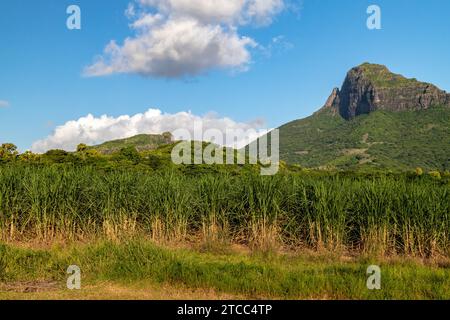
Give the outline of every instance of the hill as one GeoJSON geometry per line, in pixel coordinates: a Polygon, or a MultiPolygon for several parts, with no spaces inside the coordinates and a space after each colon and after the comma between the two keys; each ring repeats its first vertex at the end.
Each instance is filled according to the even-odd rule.
{"type": "Polygon", "coordinates": [[[142,134],[134,136],[129,138],[110,141],[104,143],[96,146],[89,147],[89,149],[98,151],[99,153],[107,155],[112,154],[119,151],[124,148],[130,147],[135,147],[137,151],[141,152],[154,150],[161,146],[172,143],[172,137],[171,133],[164,133],[160,135],[156,134],[142,134]]]}
{"type": "Polygon", "coordinates": [[[310,117],[288,123],[280,127],[280,159],[292,164],[299,164],[306,167],[322,167],[347,169],[361,167],[371,167],[401,169],[409,169],[417,167],[443,170],[450,169],[450,95],[433,85],[404,77],[390,72],[385,66],[366,63],[349,71],[341,89],[334,89],[323,108],[310,117]]]}

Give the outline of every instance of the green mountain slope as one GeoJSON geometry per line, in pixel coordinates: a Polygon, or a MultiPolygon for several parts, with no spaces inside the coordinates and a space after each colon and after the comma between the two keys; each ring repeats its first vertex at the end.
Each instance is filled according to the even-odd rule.
{"type": "Polygon", "coordinates": [[[111,154],[119,151],[124,148],[131,147],[135,147],[138,152],[154,150],[163,145],[170,144],[172,141],[172,135],[169,133],[164,133],[160,135],[154,134],[143,134],[124,139],[109,141],[97,146],[89,147],[89,148],[97,151],[102,154],[111,154]]]}
{"type": "Polygon", "coordinates": [[[351,120],[346,120],[328,110],[323,111],[305,119],[294,121],[280,127],[280,156],[282,160],[308,167],[323,167],[352,168],[360,166],[371,166],[383,168],[389,168],[406,169],[418,167],[443,170],[450,169],[450,108],[434,107],[426,110],[418,111],[392,112],[388,111],[376,111],[366,115],[361,115],[351,120]]]}

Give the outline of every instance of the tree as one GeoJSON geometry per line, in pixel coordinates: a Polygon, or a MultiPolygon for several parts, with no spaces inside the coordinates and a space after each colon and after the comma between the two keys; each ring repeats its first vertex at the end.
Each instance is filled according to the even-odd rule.
{"type": "Polygon", "coordinates": [[[98,150],[92,149],[85,151],[87,157],[101,157],[101,153],[98,150]]]}
{"type": "Polygon", "coordinates": [[[88,148],[89,147],[85,144],[82,143],[78,145],[77,148],[77,152],[80,153],[85,152],[88,148]]]}
{"type": "Polygon", "coordinates": [[[416,175],[418,176],[422,176],[423,174],[423,169],[419,167],[417,167],[415,171],[416,175]]]}
{"type": "Polygon", "coordinates": [[[129,147],[122,148],[119,153],[120,155],[121,156],[130,161],[131,161],[136,164],[140,162],[141,157],[139,153],[136,149],[136,148],[132,146],[127,146],[129,147]]]}
{"type": "Polygon", "coordinates": [[[165,157],[158,155],[150,154],[148,157],[147,164],[154,170],[159,170],[165,168],[170,167],[171,163],[171,159],[169,157],[165,157]]]}
{"type": "Polygon", "coordinates": [[[71,160],[69,156],[69,153],[63,150],[55,149],[54,150],[50,150],[46,152],[43,156],[43,159],[47,161],[47,162],[56,163],[60,163],[69,162],[69,160],[71,160]]]}
{"type": "Polygon", "coordinates": [[[441,175],[439,171],[430,171],[428,174],[432,177],[438,179],[438,180],[441,179],[441,175]]]}
{"type": "Polygon", "coordinates": [[[39,159],[39,155],[36,154],[28,150],[27,151],[20,155],[19,154],[19,159],[20,161],[29,162],[37,161],[39,159]]]}
{"type": "Polygon", "coordinates": [[[18,155],[17,146],[11,143],[5,143],[1,145],[0,150],[0,160],[5,161],[7,161],[14,160],[17,156],[18,155]]]}

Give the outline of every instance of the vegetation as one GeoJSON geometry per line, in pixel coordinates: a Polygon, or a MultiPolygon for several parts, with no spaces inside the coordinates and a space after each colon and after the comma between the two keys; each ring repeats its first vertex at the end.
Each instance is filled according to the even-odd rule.
{"type": "Polygon", "coordinates": [[[151,171],[142,169],[138,163],[134,169],[116,169],[102,170],[88,166],[63,165],[50,166],[10,165],[0,167],[0,230],[2,238],[9,241],[37,239],[48,241],[63,239],[79,240],[96,238],[119,239],[125,235],[143,235],[158,241],[199,239],[205,243],[239,243],[258,248],[269,249],[280,247],[323,249],[362,252],[377,252],[383,254],[400,254],[427,257],[438,255],[448,256],[450,245],[450,177],[444,176],[407,174],[402,175],[333,173],[285,172],[273,177],[262,177],[251,171],[234,172],[208,171],[191,173],[188,169],[151,171]]]}
{"type": "Polygon", "coordinates": [[[133,147],[140,152],[143,151],[147,151],[156,149],[161,146],[169,143],[172,141],[172,137],[171,133],[164,133],[160,135],[152,134],[143,134],[134,136],[129,138],[109,141],[97,146],[89,147],[85,145],[79,145],[86,150],[94,150],[101,154],[112,154],[121,150],[121,149],[133,147]]]}
{"type": "MultiPolygon", "coordinates": [[[[159,135],[142,135],[91,146],[80,144],[75,151],[49,150],[45,154],[19,153],[15,144],[5,143],[0,146],[0,298],[16,297],[17,291],[50,290],[49,297],[68,297],[63,287],[67,266],[75,264],[82,268],[84,287],[99,289],[97,298],[112,297],[104,288],[134,287],[143,280],[153,289],[169,286],[173,292],[190,290],[191,295],[203,297],[209,289],[213,297],[353,299],[450,299],[450,108],[432,107],[431,103],[447,104],[447,94],[434,87],[391,73],[385,66],[364,64],[350,72],[346,81],[355,87],[343,90],[348,95],[359,91],[360,107],[365,110],[367,100],[382,96],[366,88],[367,82],[386,93],[387,111],[361,112],[345,121],[334,102],[349,100],[335,90],[324,108],[309,118],[288,123],[280,128],[280,170],[276,176],[260,176],[261,164],[210,165],[203,163],[192,165],[176,165],[170,157],[177,143],[169,132],[159,135]],[[371,291],[366,288],[366,268],[373,263],[382,267],[382,290],[371,291]],[[393,98],[411,96],[408,106],[412,110],[417,102],[426,110],[397,112],[404,103],[393,98]],[[433,99],[434,95],[442,96],[438,103],[433,99]]],[[[237,164],[238,151],[192,141],[190,154],[182,154],[194,161],[196,152],[206,150],[220,157],[224,150],[232,151],[237,164]]]]}
{"type": "Polygon", "coordinates": [[[5,143],[0,146],[0,162],[12,161],[13,160],[17,157],[18,153],[17,148],[14,144],[9,143],[5,143]]]}
{"type": "Polygon", "coordinates": [[[427,110],[396,112],[377,111],[366,115],[361,115],[349,121],[345,120],[339,114],[332,114],[330,110],[323,110],[308,118],[291,122],[280,128],[280,155],[282,160],[292,164],[296,163],[306,167],[315,167],[345,170],[351,169],[372,170],[377,169],[407,171],[419,167],[429,170],[437,170],[441,171],[450,170],[450,124],[450,109],[434,107],[427,110]]]}
{"type": "MultiPolygon", "coordinates": [[[[352,167],[359,170],[318,170],[282,163],[280,172],[276,176],[260,177],[259,165],[173,165],[170,155],[175,142],[144,151],[126,143],[111,153],[80,144],[75,152],[52,150],[40,155],[29,152],[19,154],[14,144],[3,144],[0,149],[0,298],[24,298],[18,291],[38,290],[32,297],[67,298],[122,298],[112,293],[110,288],[150,288],[165,292],[167,286],[172,293],[168,298],[181,298],[175,292],[185,292],[181,297],[220,298],[405,299],[446,299],[450,297],[449,271],[450,251],[450,172],[436,167],[430,168],[434,162],[417,161],[411,169],[385,170],[382,166],[352,167]],[[83,291],[69,294],[64,288],[67,265],[78,264],[83,271],[83,291]],[[372,264],[381,265],[383,272],[383,290],[369,291],[366,287],[366,267],[372,264]],[[40,294],[40,287],[50,291],[40,294]]],[[[297,122],[307,132],[327,126],[350,133],[336,143],[351,148],[352,139],[361,135],[360,148],[366,147],[371,156],[381,144],[375,143],[389,133],[371,128],[371,115],[387,120],[395,114],[375,113],[344,124],[335,116],[317,114],[311,123],[297,122]]],[[[332,167],[349,168],[345,159],[336,157],[332,167]]],[[[332,158],[336,148],[329,144],[322,156],[332,158]]],[[[123,297],[133,298],[149,296],[136,296],[138,289],[123,297]]],[[[394,125],[386,120],[386,130],[394,130],[394,125]]],[[[319,157],[317,152],[297,155],[319,157]]],[[[364,155],[350,151],[345,156],[364,155]]],[[[432,146],[436,143],[431,139],[427,142],[432,146]]]]}
{"type": "Polygon", "coordinates": [[[23,298],[24,294],[14,293],[18,290],[30,291],[49,290],[49,285],[53,284],[49,293],[41,292],[33,297],[69,298],[78,297],[108,298],[117,296],[112,290],[105,290],[104,286],[134,288],[135,293],[127,298],[142,298],[142,288],[175,288],[170,291],[185,292],[188,287],[190,291],[189,298],[214,289],[215,294],[211,298],[235,297],[244,298],[306,299],[450,299],[450,269],[444,265],[432,264],[427,265],[419,261],[400,261],[385,259],[364,257],[343,259],[332,255],[320,255],[312,253],[278,255],[257,253],[250,254],[238,251],[223,253],[160,247],[143,240],[131,240],[119,243],[115,242],[102,242],[82,246],[56,247],[36,250],[0,245],[3,258],[3,271],[1,275],[9,292],[3,294],[0,286],[0,299],[15,297],[23,298]],[[65,272],[68,265],[77,264],[82,271],[82,291],[72,292],[64,288],[67,276],[65,272]],[[368,290],[366,286],[367,267],[372,264],[379,265],[382,271],[382,290],[368,290]],[[57,292],[52,295],[52,289],[57,292]]]}
{"type": "Polygon", "coordinates": [[[401,75],[390,72],[386,66],[377,64],[365,63],[359,66],[364,72],[365,76],[367,76],[377,87],[386,88],[412,87],[417,86],[420,82],[413,78],[409,79],[401,75]]]}

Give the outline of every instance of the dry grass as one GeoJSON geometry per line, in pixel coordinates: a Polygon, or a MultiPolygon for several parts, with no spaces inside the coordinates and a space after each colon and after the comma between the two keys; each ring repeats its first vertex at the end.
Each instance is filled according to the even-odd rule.
{"type": "Polygon", "coordinates": [[[71,290],[65,289],[53,281],[44,281],[38,282],[17,282],[4,285],[0,285],[0,300],[227,300],[244,299],[241,295],[223,293],[219,293],[212,289],[190,289],[185,287],[147,283],[143,284],[130,284],[126,285],[110,282],[103,282],[98,284],[85,286],[80,290],[71,290]]]}
{"type": "Polygon", "coordinates": [[[2,246],[3,258],[0,277],[0,299],[117,299],[121,300],[132,299],[194,299],[329,299],[448,299],[450,295],[450,260],[445,257],[422,258],[399,255],[386,256],[331,250],[324,247],[319,250],[304,248],[286,250],[282,248],[263,251],[243,245],[206,246],[201,243],[173,243],[165,245],[157,245],[150,240],[136,239],[129,242],[120,241],[93,243],[76,243],[55,245],[37,243],[33,249],[31,243],[2,246]],[[366,268],[373,264],[380,265],[383,273],[383,291],[370,293],[365,286],[366,268]],[[82,270],[82,291],[72,291],[65,289],[66,274],[64,269],[71,264],[78,264],[82,270]]]}

